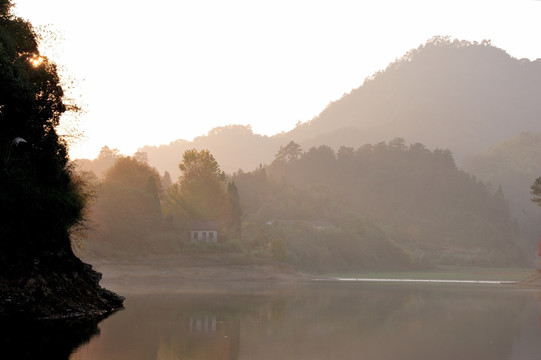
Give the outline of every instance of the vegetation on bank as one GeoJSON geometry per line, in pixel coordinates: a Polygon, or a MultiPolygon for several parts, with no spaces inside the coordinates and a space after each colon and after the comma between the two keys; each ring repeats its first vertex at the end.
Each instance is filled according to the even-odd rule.
{"type": "Polygon", "coordinates": [[[24,317],[80,316],[91,313],[101,315],[121,306],[123,299],[103,289],[98,284],[101,275],[93,271],[90,266],[82,263],[72,252],[70,234],[82,221],[84,208],[88,198],[81,180],[73,170],[69,162],[66,142],[56,131],[62,114],[68,111],[76,111],[77,107],[66,99],[56,65],[39,53],[37,36],[30,23],[11,14],[12,3],[8,0],[0,0],[0,121],[2,128],[0,132],[0,294],[0,318],[13,316],[24,317]]]}
{"type": "MultiPolygon", "coordinates": [[[[182,152],[191,149],[209,149],[237,186],[242,206],[242,236],[226,238],[225,243],[206,247],[182,242],[183,227],[178,217],[162,212],[162,224],[148,244],[166,243],[180,251],[210,251],[214,248],[239,249],[261,255],[279,258],[299,266],[324,271],[326,267],[369,266],[430,267],[443,263],[472,265],[509,264],[533,261],[533,246],[539,236],[538,210],[528,200],[528,188],[536,176],[538,135],[524,134],[481,155],[466,158],[522,131],[539,132],[539,102],[529,95],[539,93],[540,62],[514,58],[488,41],[470,42],[441,37],[435,37],[390,64],[388,68],[367,79],[363,85],[331,103],[313,120],[299,124],[292,131],[269,137],[255,134],[249,126],[231,125],[217,128],[191,142],[178,140],[166,145],[144,147],[134,156],[178,177],[182,152]],[[363,261],[334,263],[342,241],[358,245],[347,238],[363,239],[355,230],[376,227],[386,240],[377,244],[388,249],[379,251],[394,257],[395,261],[376,260],[370,244],[359,245],[364,250],[363,261]],[[383,143],[373,143],[400,135],[414,144],[386,159],[383,143]],[[279,146],[287,148],[291,139],[303,147],[296,161],[272,161],[279,146]],[[465,171],[459,170],[447,150],[433,150],[438,147],[448,148],[465,171]],[[254,206],[252,187],[257,188],[256,201],[264,198],[265,204],[254,206]],[[344,166],[348,153],[354,154],[349,170],[344,166]],[[233,174],[238,168],[255,170],[233,174]],[[528,260],[521,260],[520,252],[527,253],[528,260]],[[361,152],[358,147],[372,141],[361,152]],[[398,249],[402,255],[397,257],[393,249],[398,249]],[[359,159],[363,156],[375,165],[359,159]],[[267,184],[259,182],[265,176],[267,184]],[[315,242],[311,238],[327,240],[315,242]]],[[[94,171],[100,178],[119,156],[114,149],[105,148],[96,161],[82,160],[85,168],[94,171]]],[[[164,195],[171,182],[166,173],[162,179],[164,195]]]]}
{"type": "Polygon", "coordinates": [[[128,257],[146,253],[175,252],[191,253],[240,251],[289,263],[299,270],[319,273],[376,270],[427,269],[442,265],[483,266],[510,266],[524,263],[523,253],[517,242],[517,233],[502,191],[493,189],[457,168],[449,151],[427,149],[421,144],[408,145],[400,138],[389,142],[363,146],[357,149],[342,146],[336,153],[326,145],[304,152],[294,141],[281,147],[272,163],[249,172],[241,171],[226,177],[209,151],[188,150],[180,161],[182,173],[178,180],[168,187],[165,174],[159,182],[157,172],[144,161],[129,157],[120,157],[97,186],[99,195],[91,211],[94,229],[84,244],[89,252],[102,256],[128,257]],[[220,240],[216,245],[189,241],[188,233],[193,220],[211,220],[220,222],[220,240]],[[123,170],[131,176],[119,176],[113,181],[111,175],[123,163],[131,165],[123,170]],[[141,178],[138,186],[128,180],[132,177],[141,178]]]}
{"type": "Polygon", "coordinates": [[[486,182],[491,184],[495,187],[501,186],[509,203],[512,215],[517,221],[521,237],[533,253],[541,232],[541,209],[536,206],[530,200],[529,188],[534,181],[541,173],[541,137],[541,133],[522,132],[513,138],[500,143],[484,152],[467,158],[463,163],[464,169],[486,182]]]}
{"type": "Polygon", "coordinates": [[[2,125],[0,136],[1,169],[0,174],[0,249],[0,274],[8,277],[14,271],[27,271],[36,259],[43,259],[44,255],[66,251],[70,252],[69,232],[81,219],[86,199],[69,165],[66,143],[56,132],[62,113],[77,109],[65,99],[60,79],[55,64],[39,54],[36,34],[29,23],[12,15],[10,9],[12,5],[10,1],[2,0],[0,4],[0,118],[2,125]]]}
{"type": "MultiPolygon", "coordinates": [[[[365,145],[357,149],[342,146],[336,154],[330,147],[321,146],[285,160],[278,158],[269,166],[250,173],[240,173],[233,177],[239,188],[247,219],[273,220],[282,227],[292,225],[291,219],[298,223],[297,230],[310,225],[314,231],[306,237],[315,239],[328,232],[330,252],[338,246],[336,239],[345,239],[347,231],[377,227],[382,237],[400,250],[411,266],[429,266],[447,264],[475,265],[480,266],[519,264],[523,260],[521,250],[517,242],[517,231],[502,191],[493,189],[457,168],[449,151],[427,149],[421,144],[406,145],[403,139],[395,139],[387,143],[365,145]],[[364,220],[355,222],[355,218],[364,220]]],[[[383,256],[391,256],[392,251],[379,249],[372,260],[382,265],[389,266],[383,256]]],[[[291,246],[304,237],[301,230],[299,235],[291,236],[284,235],[287,245],[291,246]]],[[[365,250],[364,259],[371,252],[368,245],[359,245],[365,250]]],[[[369,231],[371,239],[376,239],[373,231],[369,231]]],[[[385,241],[377,241],[381,246],[385,241]]]]}

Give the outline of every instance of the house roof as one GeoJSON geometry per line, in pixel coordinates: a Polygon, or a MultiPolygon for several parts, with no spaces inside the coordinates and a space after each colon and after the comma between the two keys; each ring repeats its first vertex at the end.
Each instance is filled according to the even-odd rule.
{"type": "Polygon", "coordinates": [[[220,227],[220,223],[217,221],[192,221],[190,225],[190,231],[198,231],[211,230],[218,231],[220,227]]]}

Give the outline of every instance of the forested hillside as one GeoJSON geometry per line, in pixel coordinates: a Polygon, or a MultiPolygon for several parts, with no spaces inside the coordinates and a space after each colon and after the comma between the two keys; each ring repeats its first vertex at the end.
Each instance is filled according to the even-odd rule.
{"type": "MultiPolygon", "coordinates": [[[[138,161],[147,162],[163,174],[161,181],[165,189],[181,175],[178,165],[182,154],[188,149],[209,150],[226,173],[235,175],[230,179],[238,185],[243,215],[241,242],[245,249],[288,261],[301,267],[319,270],[403,266],[427,266],[431,264],[504,265],[522,261],[517,241],[519,235],[529,237],[538,230],[536,223],[538,209],[523,205],[532,181],[538,176],[534,161],[506,144],[477,157],[470,157],[522,131],[541,132],[541,61],[517,60],[488,42],[474,43],[437,37],[406,54],[338,100],[329,104],[318,116],[288,132],[269,137],[254,134],[249,126],[231,125],[217,128],[193,141],[178,140],[168,145],[142,147],[134,156],[138,161]],[[468,158],[464,165],[475,177],[459,169],[454,162],[468,158]],[[297,146],[295,155],[287,154],[289,143],[297,146]],[[380,141],[395,138],[389,144],[380,141]],[[519,224],[525,231],[519,233],[519,224]]],[[[116,150],[105,147],[95,161],[81,160],[84,169],[92,170],[100,177],[120,156],[116,150]]],[[[186,222],[171,223],[171,209],[163,213],[159,229],[169,229],[169,235],[186,226],[186,222]]],[[[167,193],[161,193],[162,212],[167,202],[167,193]]]]}
{"type": "Polygon", "coordinates": [[[336,152],[328,146],[314,147],[306,151],[292,141],[280,147],[273,161],[250,172],[239,171],[229,176],[222,172],[218,163],[208,150],[187,150],[179,161],[180,177],[168,185],[146,161],[120,156],[101,181],[95,176],[97,199],[90,214],[93,230],[83,245],[97,256],[130,257],[149,253],[194,252],[243,252],[288,263],[301,270],[312,272],[347,272],[373,270],[421,269],[444,265],[483,266],[507,266],[523,264],[527,261],[517,240],[518,234],[502,190],[489,187],[471,175],[457,168],[449,150],[430,150],[420,143],[408,145],[403,139],[397,138],[387,143],[368,144],[357,148],[341,147],[336,152]],[[209,221],[219,223],[219,242],[214,244],[194,242],[187,236],[194,222],[209,221]]]}
{"type": "Polygon", "coordinates": [[[90,230],[87,238],[78,242],[84,252],[92,256],[123,259],[154,253],[242,252],[261,257],[290,263],[299,269],[315,272],[424,268],[431,264],[415,257],[396,244],[386,233],[367,217],[315,192],[280,183],[266,177],[266,167],[261,167],[251,173],[241,173],[229,178],[221,171],[218,164],[207,150],[199,151],[192,149],[185,152],[180,165],[182,176],[169,187],[156,185],[159,179],[157,172],[146,163],[131,157],[119,157],[101,180],[89,173],[86,178],[95,180],[96,199],[88,215],[90,230]],[[193,222],[210,221],[219,223],[219,243],[193,242],[188,235],[193,222]],[[236,182],[242,183],[244,204],[240,203],[240,194],[236,182]]]}
{"type": "MultiPolygon", "coordinates": [[[[457,168],[450,152],[436,149],[432,151],[418,143],[407,146],[403,139],[396,139],[390,142],[364,146],[358,149],[342,147],[335,153],[330,147],[322,146],[303,152],[293,142],[281,149],[276,160],[267,167],[248,173],[237,174],[234,178],[239,190],[246,223],[266,223],[276,227],[295,257],[302,258],[311,244],[321,244],[311,238],[328,238],[329,243],[321,251],[331,251],[345,234],[359,224],[363,230],[376,228],[372,224],[377,224],[379,236],[369,236],[370,240],[378,239],[380,245],[390,241],[401,249],[414,264],[502,265],[522,262],[521,252],[517,243],[517,232],[510,215],[508,205],[500,189],[495,191],[457,168]],[[289,151],[290,155],[282,156],[284,151],[289,151]]],[[[368,254],[373,250],[365,245],[360,245],[368,254]]]]}
{"type": "Polygon", "coordinates": [[[380,72],[365,81],[363,85],[331,104],[315,118],[291,131],[289,135],[300,144],[318,145],[331,143],[322,140],[323,134],[345,128],[351,127],[359,129],[357,143],[376,142],[395,137],[402,137],[411,143],[420,142],[431,148],[450,149],[459,161],[466,155],[477,153],[523,131],[541,131],[541,123],[538,115],[541,111],[541,59],[533,62],[526,59],[516,59],[485,41],[479,44],[436,37],[416,49],[412,50],[380,72]],[[310,143],[310,139],[319,137],[318,144],[310,143]]]}
{"type": "Polygon", "coordinates": [[[533,134],[529,132],[524,132],[479,154],[465,159],[463,166],[465,170],[474,174],[479,178],[492,184],[496,187],[501,186],[509,202],[513,217],[517,219],[519,225],[521,236],[529,244],[533,253],[541,232],[541,209],[530,201],[530,187],[536,178],[541,176],[541,133],[533,134]]]}

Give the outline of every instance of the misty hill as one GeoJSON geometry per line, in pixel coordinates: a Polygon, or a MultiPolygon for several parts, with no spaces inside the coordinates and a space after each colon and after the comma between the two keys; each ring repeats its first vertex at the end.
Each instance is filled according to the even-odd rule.
{"type": "Polygon", "coordinates": [[[397,137],[401,137],[412,143],[419,142],[431,148],[450,149],[460,163],[465,155],[476,154],[523,131],[541,132],[541,60],[532,61],[513,58],[504,51],[491,45],[489,41],[473,43],[436,37],[392,63],[384,70],[365,80],[363,85],[331,103],[315,118],[298,126],[290,132],[269,137],[253,134],[250,127],[235,125],[216,128],[207,135],[196,138],[193,142],[178,140],[168,145],[142,147],[140,151],[147,152],[151,163],[161,172],[166,170],[175,175],[179,174],[176,166],[183,151],[190,148],[209,149],[228,173],[241,169],[248,171],[263,163],[269,163],[280,147],[292,140],[306,148],[327,144],[337,150],[340,145],[355,146],[366,143],[375,143],[397,137]]]}
{"type": "Polygon", "coordinates": [[[247,170],[252,170],[262,163],[271,162],[280,144],[278,137],[271,137],[254,134],[250,126],[234,125],[214,128],[207,135],[198,137],[192,141],[176,140],[168,145],[152,146],[144,146],[138,150],[148,155],[148,161],[161,172],[168,171],[176,178],[179,174],[178,165],[185,150],[194,148],[201,150],[207,149],[214,155],[224,171],[231,173],[240,169],[247,170]]]}
{"type": "MultiPolygon", "coordinates": [[[[261,212],[259,217],[247,215],[245,221],[241,221],[240,201],[236,186],[222,178],[219,170],[209,172],[217,181],[209,182],[209,173],[200,169],[211,168],[214,162],[204,150],[195,157],[189,150],[187,156],[183,156],[184,177],[167,188],[161,188],[159,173],[144,161],[129,157],[119,156],[101,179],[90,174],[88,180],[94,184],[90,190],[96,197],[86,213],[89,230],[84,238],[78,238],[74,240],[85,256],[121,260],[154,254],[181,254],[185,257],[205,253],[231,260],[231,254],[245,253],[248,260],[253,255],[262,261],[273,259],[288,262],[295,267],[305,270],[326,272],[417,268],[428,264],[410,261],[407,255],[373,222],[347,209],[342,209],[338,202],[325,202],[313,192],[266,182],[264,166],[242,177],[243,171],[236,174],[246,187],[252,178],[257,193],[268,206],[280,205],[270,219],[267,212],[261,212]],[[199,223],[205,223],[207,218],[218,224],[218,242],[193,241],[190,232],[195,219],[199,223]],[[315,218],[313,213],[316,209],[342,228],[332,226],[320,232],[319,227],[329,225],[329,220],[323,223],[308,221],[315,218]],[[279,222],[269,225],[275,219],[304,219],[302,230],[296,227],[296,221],[279,222]],[[286,245],[283,236],[294,237],[296,241],[286,245]],[[283,230],[290,223],[293,232],[283,230]]],[[[105,150],[98,162],[105,163],[105,150]]],[[[250,205],[245,214],[250,214],[255,209],[250,205]]],[[[254,195],[247,190],[248,197],[254,195]]]]}
{"type": "MultiPolygon", "coordinates": [[[[423,268],[442,265],[485,266],[523,265],[525,260],[517,239],[517,231],[501,188],[496,190],[456,167],[450,150],[432,150],[418,143],[407,146],[403,139],[398,138],[386,143],[368,144],[359,148],[341,147],[336,151],[327,146],[315,147],[306,152],[293,141],[279,148],[274,161],[249,172],[239,171],[225,179],[217,175],[221,182],[210,187],[184,181],[186,177],[161,189],[160,184],[166,184],[144,158],[118,157],[102,179],[92,176],[95,186],[93,191],[98,197],[87,213],[92,229],[87,239],[82,239],[83,247],[95,255],[125,258],[151,253],[242,252],[285,262],[300,270],[312,272],[355,272],[360,271],[423,268]],[[216,220],[222,224],[218,244],[192,243],[189,233],[192,220],[206,213],[202,218],[216,220]],[[234,219],[239,228],[231,228],[234,219]]],[[[106,155],[115,156],[115,152],[104,149],[102,156],[96,160],[105,163],[106,155]]],[[[192,169],[204,168],[205,161],[192,169]]]]}
{"type": "MultiPolygon", "coordinates": [[[[372,253],[376,258],[392,248],[389,243],[400,248],[414,263],[440,265],[445,264],[477,265],[490,266],[516,264],[521,261],[521,251],[517,242],[517,232],[510,215],[508,205],[501,190],[494,191],[467,173],[457,168],[450,152],[446,150],[430,150],[418,143],[408,146],[399,138],[386,144],[366,145],[358,149],[342,147],[336,153],[327,146],[312,148],[307,152],[276,160],[270,165],[252,172],[236,174],[234,179],[238,187],[246,224],[261,222],[273,223],[275,233],[281,234],[297,262],[307,258],[325,258],[313,254],[315,248],[322,254],[333,253],[350,230],[355,229],[361,219],[371,219],[360,227],[362,233],[368,231],[379,235],[370,235],[368,239],[377,239],[386,249],[374,250],[374,244],[364,245],[364,252],[356,257],[369,261],[372,253]],[[366,230],[369,223],[377,224],[380,230],[366,230]],[[332,241],[324,246],[325,233],[332,241]],[[323,228],[321,232],[308,229],[323,228]]],[[[352,244],[360,240],[353,235],[352,244]]],[[[257,238],[257,233],[247,238],[257,238]]]]}
{"type": "MultiPolygon", "coordinates": [[[[363,85],[329,105],[314,119],[297,127],[288,134],[297,142],[310,145],[331,144],[324,139],[330,131],[335,139],[337,131],[343,131],[344,135],[352,137],[351,128],[357,129],[358,138],[355,143],[377,142],[389,138],[402,137],[411,142],[420,142],[431,148],[446,148],[451,150],[459,161],[464,155],[477,153],[523,131],[541,131],[541,60],[531,61],[512,58],[505,51],[492,46],[487,40],[479,44],[436,37],[416,49],[412,50],[380,72],[365,81],[363,85]]],[[[350,141],[338,142],[349,145],[350,141]]]]}
{"type": "Polygon", "coordinates": [[[533,134],[529,132],[524,132],[489,149],[477,155],[466,158],[463,164],[464,169],[474,174],[484,181],[491,183],[495,187],[501,186],[509,202],[513,215],[518,221],[522,237],[535,247],[541,233],[541,208],[530,201],[530,188],[537,177],[541,176],[541,133],[533,134]]]}

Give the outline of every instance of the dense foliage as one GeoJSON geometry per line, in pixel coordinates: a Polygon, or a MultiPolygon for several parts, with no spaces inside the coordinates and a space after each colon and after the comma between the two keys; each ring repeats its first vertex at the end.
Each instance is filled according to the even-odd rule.
{"type": "MultiPolygon", "coordinates": [[[[291,250],[295,249],[291,255],[298,258],[322,241],[316,239],[327,239],[326,251],[330,253],[345,245],[342,259],[356,254],[358,260],[382,265],[385,261],[381,256],[385,254],[399,263],[400,258],[391,245],[400,248],[412,263],[425,264],[502,265],[521,261],[521,254],[516,242],[516,231],[501,189],[493,191],[470,175],[457,168],[450,152],[439,150],[430,151],[420,144],[406,145],[403,139],[396,139],[390,142],[364,146],[358,149],[343,147],[336,153],[326,146],[311,149],[296,159],[275,161],[269,166],[250,173],[237,173],[235,180],[238,186],[247,223],[270,223],[282,228],[281,236],[291,250]],[[375,251],[367,240],[381,245],[371,260],[367,253],[375,251]],[[363,232],[371,235],[363,236],[363,232]]],[[[255,236],[248,241],[257,241],[255,236]]]]}
{"type": "Polygon", "coordinates": [[[15,319],[18,324],[21,319],[66,318],[89,316],[102,316],[122,306],[123,298],[99,286],[101,275],[74,255],[71,247],[70,232],[82,221],[87,192],[82,180],[74,174],[68,162],[67,148],[64,140],[56,132],[62,113],[76,109],[66,102],[55,65],[39,54],[35,33],[29,23],[10,14],[11,1],[0,0],[0,280],[0,318],[4,323],[8,319],[15,319]]]}
{"type": "Polygon", "coordinates": [[[529,246],[533,255],[541,232],[541,224],[538,220],[541,216],[541,209],[531,202],[529,190],[531,185],[541,172],[541,133],[522,132],[516,136],[500,143],[484,152],[471,157],[465,160],[463,165],[466,170],[484,181],[491,183],[495,187],[501,186],[509,202],[512,216],[517,219],[521,237],[529,246]]]}
{"type": "Polygon", "coordinates": [[[227,198],[224,187],[225,175],[221,170],[217,162],[208,150],[197,151],[193,149],[184,152],[182,161],[179,165],[182,174],[177,183],[172,185],[169,191],[169,197],[175,204],[172,208],[173,211],[179,209],[187,213],[191,220],[219,220],[224,218],[225,214],[229,211],[227,198]]]}
{"type": "Polygon", "coordinates": [[[161,209],[160,200],[161,188],[160,184],[161,180],[157,171],[147,164],[132,157],[119,157],[112,167],[107,171],[101,183],[96,184],[97,198],[91,209],[92,226],[95,226],[98,231],[93,234],[93,239],[99,243],[115,244],[112,248],[131,248],[141,250],[148,249],[152,243],[150,240],[155,232],[159,231],[161,220],[161,209]]]}
{"type": "Polygon", "coordinates": [[[70,252],[69,230],[81,219],[85,199],[69,167],[66,144],[55,130],[63,113],[74,108],[66,102],[56,66],[39,53],[35,32],[29,23],[12,15],[9,11],[11,4],[8,0],[1,0],[0,5],[0,139],[0,272],[8,272],[14,265],[23,268],[30,266],[36,258],[54,257],[62,252],[70,252]]]}
{"type": "Polygon", "coordinates": [[[160,252],[195,250],[186,236],[192,220],[220,222],[220,243],[205,250],[239,250],[287,262],[302,270],[325,272],[344,272],[365,270],[419,268],[441,265],[494,266],[515,265],[523,261],[521,249],[517,244],[516,228],[510,216],[508,205],[501,188],[495,190],[456,167],[452,154],[447,150],[430,150],[419,143],[408,145],[398,137],[388,143],[368,144],[359,148],[341,147],[337,153],[325,145],[305,152],[293,141],[280,148],[274,161],[251,172],[240,171],[227,178],[209,151],[186,150],[179,166],[183,175],[165,191],[155,190],[160,177],[150,165],[132,158],[120,158],[107,172],[100,185],[101,190],[93,216],[97,231],[92,236],[113,247],[119,255],[150,250],[160,252]]]}
{"type": "Polygon", "coordinates": [[[186,150],[179,165],[182,173],[177,182],[172,184],[168,172],[162,178],[157,171],[146,162],[146,156],[141,152],[135,157],[120,156],[105,146],[101,156],[94,162],[104,162],[108,159],[115,158],[111,167],[105,171],[102,180],[95,176],[96,200],[92,206],[89,219],[91,229],[88,240],[83,245],[97,256],[126,256],[150,252],[167,252],[190,246],[187,236],[193,222],[209,221],[220,223],[220,238],[222,242],[228,239],[239,239],[241,232],[241,210],[238,190],[234,183],[226,181],[226,175],[220,170],[220,166],[208,150],[186,150]]]}

